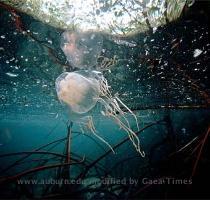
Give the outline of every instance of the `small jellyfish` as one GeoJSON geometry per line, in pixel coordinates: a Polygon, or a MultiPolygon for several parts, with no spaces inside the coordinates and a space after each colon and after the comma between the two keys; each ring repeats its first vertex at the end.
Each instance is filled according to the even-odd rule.
{"type": "Polygon", "coordinates": [[[70,31],[65,31],[61,36],[61,48],[65,55],[68,61],[73,67],[83,69],[89,69],[96,65],[98,57],[101,53],[103,40],[101,35],[99,33],[87,32],[82,32],[82,33],[70,31]]]}
{"type": "Polygon", "coordinates": [[[128,135],[131,141],[135,148],[141,155],[142,157],[146,156],[140,147],[140,142],[138,137],[135,132],[131,129],[130,124],[126,116],[126,112],[121,109],[124,108],[135,120],[138,131],[139,129],[136,115],[116,96],[112,95],[109,89],[110,87],[107,81],[101,72],[96,71],[84,70],[79,70],[81,71],[67,72],[63,73],[57,78],[55,83],[56,87],[57,96],[61,102],[68,106],[71,120],[72,121],[81,125],[86,125],[90,129],[93,134],[109,146],[114,153],[114,151],[110,145],[101,137],[97,133],[97,131],[94,126],[93,117],[91,112],[96,106],[96,104],[99,104],[100,112],[103,116],[113,119],[128,135]]]}

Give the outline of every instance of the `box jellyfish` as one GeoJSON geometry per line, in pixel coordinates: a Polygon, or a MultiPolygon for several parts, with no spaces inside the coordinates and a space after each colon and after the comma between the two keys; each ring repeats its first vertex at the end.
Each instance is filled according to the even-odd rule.
{"type": "Polygon", "coordinates": [[[82,32],[82,33],[70,31],[65,31],[61,36],[61,48],[65,55],[68,61],[73,67],[83,69],[89,69],[94,66],[96,65],[98,56],[99,56],[102,49],[102,44],[103,42],[102,37],[99,33],[87,32],[82,32]]]}
{"type": "Polygon", "coordinates": [[[114,151],[110,145],[103,138],[98,135],[96,130],[94,126],[93,119],[91,112],[95,107],[100,108],[100,113],[106,117],[113,119],[128,135],[128,136],[135,148],[141,155],[143,157],[145,156],[144,152],[140,148],[140,142],[138,137],[135,132],[131,128],[129,122],[126,116],[126,113],[129,113],[135,120],[137,128],[139,129],[136,115],[116,96],[112,96],[111,91],[110,93],[108,82],[104,77],[101,72],[95,71],[83,70],[78,71],[62,73],[55,81],[57,96],[61,102],[68,106],[71,120],[73,122],[78,123],[81,125],[85,124],[89,128],[93,134],[105,143],[114,151]],[[123,111],[122,108],[127,111],[128,112],[123,111]],[[96,106],[97,103],[101,106],[96,106]]]}

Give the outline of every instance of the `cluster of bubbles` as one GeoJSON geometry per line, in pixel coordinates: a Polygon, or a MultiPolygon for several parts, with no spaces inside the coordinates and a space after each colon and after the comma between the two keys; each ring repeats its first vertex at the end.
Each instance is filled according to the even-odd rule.
{"type": "Polygon", "coordinates": [[[137,151],[144,157],[144,153],[141,149],[139,139],[135,132],[131,129],[130,124],[127,117],[126,118],[127,113],[134,118],[138,131],[139,128],[136,115],[115,95],[113,96],[110,91],[108,82],[101,72],[93,70],[93,68],[97,63],[97,59],[101,52],[102,48],[103,38],[99,33],[87,32],[82,33],[70,31],[66,31],[62,34],[61,41],[61,47],[69,63],[80,70],[72,72],[64,72],[57,78],[55,84],[58,98],[63,103],[68,106],[70,120],[80,125],[84,125],[90,129],[93,134],[110,147],[113,152],[114,151],[110,144],[97,134],[97,131],[94,125],[93,118],[91,111],[99,104],[99,112],[104,116],[112,119],[128,134],[129,138],[137,151]]]}

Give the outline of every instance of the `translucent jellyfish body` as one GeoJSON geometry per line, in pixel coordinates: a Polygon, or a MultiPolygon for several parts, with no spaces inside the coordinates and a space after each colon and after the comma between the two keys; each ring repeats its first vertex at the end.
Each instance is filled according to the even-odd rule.
{"type": "Polygon", "coordinates": [[[97,131],[94,126],[93,117],[91,114],[91,110],[99,103],[100,113],[105,116],[112,119],[128,134],[129,138],[136,149],[143,157],[144,153],[140,148],[140,142],[138,137],[135,132],[131,128],[126,113],[132,116],[135,121],[138,131],[139,129],[136,115],[116,96],[112,96],[111,91],[110,93],[108,82],[100,72],[97,71],[81,70],[80,71],[70,72],[66,72],[60,75],[56,80],[56,89],[59,100],[68,106],[71,121],[78,123],[81,125],[86,125],[90,129],[93,134],[105,143],[114,151],[110,145],[101,137],[97,133],[97,131]],[[120,108],[124,108],[125,112],[120,108]]]}
{"type": "Polygon", "coordinates": [[[70,73],[66,72],[62,74],[56,79],[56,89],[60,100],[68,105],[73,112],[80,114],[86,113],[90,110],[96,105],[99,92],[99,87],[95,79],[89,79],[76,72],[72,72],[70,73]]]}
{"type": "Polygon", "coordinates": [[[82,32],[82,33],[70,31],[65,31],[61,36],[61,48],[66,56],[67,59],[72,66],[76,68],[85,69],[89,69],[92,67],[96,65],[98,57],[99,56],[102,49],[102,45],[103,41],[102,37],[99,33],[87,32],[82,32]]]}

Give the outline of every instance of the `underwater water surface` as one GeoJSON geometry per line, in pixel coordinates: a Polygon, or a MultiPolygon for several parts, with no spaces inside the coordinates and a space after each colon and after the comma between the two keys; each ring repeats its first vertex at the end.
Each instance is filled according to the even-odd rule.
{"type": "Polygon", "coordinates": [[[60,199],[136,199],[209,198],[208,185],[204,183],[210,179],[209,170],[210,96],[209,39],[209,2],[197,2],[190,8],[177,21],[127,37],[112,37],[104,33],[81,33],[77,30],[72,32],[55,28],[36,20],[28,15],[14,11],[0,3],[0,186],[0,198],[27,199],[37,198],[60,199]]]}

